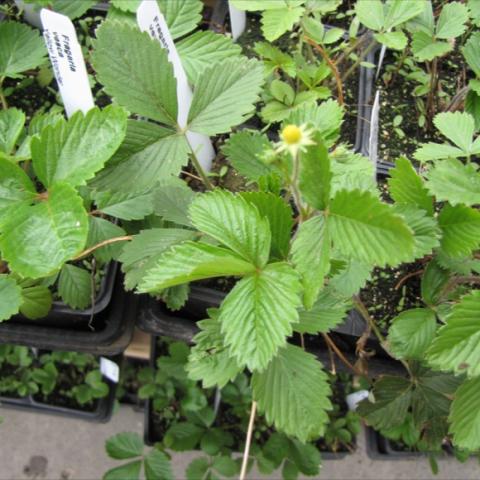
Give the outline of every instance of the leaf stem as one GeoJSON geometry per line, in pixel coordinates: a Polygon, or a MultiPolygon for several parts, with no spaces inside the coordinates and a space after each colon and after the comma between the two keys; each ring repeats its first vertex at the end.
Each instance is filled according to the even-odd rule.
{"type": "Polygon", "coordinates": [[[376,45],[377,44],[375,40],[372,40],[368,46],[365,49],[358,57],[358,58],[345,73],[341,78],[341,82],[345,82],[356,69],[365,58],[376,45]]]}
{"type": "Polygon", "coordinates": [[[355,366],[351,364],[338,347],[335,343],[330,337],[327,333],[322,333],[322,335],[325,340],[327,344],[336,354],[345,365],[353,371],[356,375],[361,376],[363,375],[355,366]]]}
{"type": "Polygon", "coordinates": [[[74,261],[79,260],[85,257],[86,257],[99,248],[103,247],[110,244],[116,243],[122,241],[128,241],[133,239],[133,236],[119,236],[121,237],[116,237],[105,240],[83,251],[72,259],[74,261]]]}
{"type": "Polygon", "coordinates": [[[257,401],[252,401],[250,416],[248,427],[246,440],[241,469],[239,480],[245,480],[247,469],[250,449],[255,417],[256,413],[257,405],[257,401]]]}
{"type": "Polygon", "coordinates": [[[201,165],[194,151],[192,149],[191,151],[191,159],[195,169],[199,176],[202,180],[207,189],[212,190],[214,189],[214,186],[208,177],[208,176],[201,165]]]}
{"type": "Polygon", "coordinates": [[[344,105],[344,100],[343,87],[342,80],[336,65],[331,59],[325,50],[318,44],[310,38],[308,36],[304,35],[305,40],[319,52],[322,57],[326,62],[334,75],[337,87],[338,101],[340,105],[344,105]]]}

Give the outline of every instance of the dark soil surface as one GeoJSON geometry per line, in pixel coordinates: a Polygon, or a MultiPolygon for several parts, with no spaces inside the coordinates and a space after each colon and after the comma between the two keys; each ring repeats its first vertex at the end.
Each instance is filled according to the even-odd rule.
{"type": "MultiPolygon", "coordinates": [[[[413,93],[414,88],[419,84],[411,80],[407,80],[401,73],[408,74],[407,68],[402,66],[399,73],[393,75],[391,80],[387,85],[380,77],[375,86],[380,90],[380,105],[378,151],[378,161],[383,162],[394,162],[399,156],[404,155],[413,160],[413,154],[420,144],[432,141],[437,142],[446,141],[427,120],[423,126],[419,124],[421,109],[418,103],[422,101],[426,104],[427,96],[415,97],[413,93]]],[[[465,83],[464,72],[462,68],[464,61],[458,49],[439,61],[440,81],[439,88],[442,93],[436,105],[436,113],[442,112],[448,105],[451,98],[465,83]]],[[[387,52],[382,69],[383,73],[387,65],[400,65],[401,53],[393,54],[387,52]]]]}
{"type": "Polygon", "coordinates": [[[420,307],[423,305],[420,289],[421,283],[421,274],[424,266],[420,263],[402,265],[398,268],[387,267],[382,269],[378,268],[374,269],[372,279],[361,292],[361,297],[371,315],[383,329],[387,329],[394,318],[401,312],[408,309],[420,307]],[[408,278],[405,278],[411,274],[416,274],[408,278]]]}

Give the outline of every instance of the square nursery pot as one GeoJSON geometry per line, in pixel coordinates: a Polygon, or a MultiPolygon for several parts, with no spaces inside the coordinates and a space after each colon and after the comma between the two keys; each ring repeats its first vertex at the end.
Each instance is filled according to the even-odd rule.
{"type": "Polygon", "coordinates": [[[0,323],[0,343],[21,345],[49,350],[77,351],[99,355],[116,355],[124,351],[132,338],[137,310],[138,299],[135,295],[127,293],[123,290],[122,277],[118,275],[110,280],[112,284],[111,300],[103,310],[94,315],[82,313],[76,316],[62,315],[57,311],[58,320],[53,322],[48,319],[31,320],[23,318],[17,318],[0,323]]]}
{"type": "MultiPolygon", "coordinates": [[[[428,457],[428,452],[424,452],[412,450],[404,449],[398,444],[388,439],[370,427],[366,427],[366,437],[367,455],[374,460],[404,460],[424,458],[428,457]]],[[[443,448],[442,456],[453,456],[453,451],[450,445],[446,444],[443,448]]]]}
{"type": "MultiPolygon", "coordinates": [[[[109,421],[112,415],[115,401],[117,383],[102,373],[102,380],[109,386],[109,392],[107,396],[96,400],[92,410],[55,405],[47,403],[35,398],[35,395],[30,395],[26,397],[22,398],[9,397],[4,395],[0,395],[0,407],[33,412],[73,418],[98,423],[105,423],[109,421]]],[[[121,363],[121,356],[108,359],[118,365],[121,363]]]]}
{"type": "MultiPolygon", "coordinates": [[[[157,437],[154,426],[153,413],[154,412],[152,399],[148,399],[145,404],[144,431],[144,441],[147,445],[152,446],[157,442],[161,441],[161,438],[157,437]]],[[[345,451],[334,452],[330,451],[321,451],[321,458],[327,460],[339,460],[344,458],[351,454],[350,452],[345,450],[345,451]]],[[[155,370],[157,369],[156,362],[158,354],[158,344],[156,336],[152,336],[151,354],[150,361],[150,367],[155,370]]],[[[308,350],[315,355],[326,366],[330,365],[330,356],[326,346],[324,349],[313,351],[308,350]]],[[[344,365],[338,362],[337,365],[337,371],[347,371],[344,365]]],[[[356,450],[356,441],[354,441],[354,447],[356,450]]]]}

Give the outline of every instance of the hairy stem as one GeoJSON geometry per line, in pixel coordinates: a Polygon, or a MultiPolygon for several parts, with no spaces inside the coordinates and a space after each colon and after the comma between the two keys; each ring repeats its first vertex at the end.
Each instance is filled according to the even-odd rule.
{"type": "Polygon", "coordinates": [[[424,270],[425,269],[423,269],[413,272],[410,273],[401,278],[396,285],[395,284],[394,290],[398,290],[407,280],[415,276],[417,276],[423,274],[424,270]]]}
{"type": "Polygon", "coordinates": [[[122,241],[128,241],[133,239],[133,236],[119,236],[121,237],[116,237],[105,240],[83,251],[75,257],[72,260],[76,261],[88,256],[89,255],[96,250],[107,245],[115,243],[122,241]]]}
{"type": "Polygon", "coordinates": [[[241,469],[239,480],[245,480],[248,465],[249,455],[254,424],[257,406],[257,401],[252,401],[250,416],[248,427],[246,440],[241,469]]]}
{"type": "Polygon", "coordinates": [[[338,57],[335,61],[335,64],[337,68],[349,57],[352,52],[359,48],[367,41],[368,37],[368,33],[364,33],[364,34],[357,38],[352,44],[352,45],[345,49],[338,57]]]}
{"type": "Polygon", "coordinates": [[[338,347],[327,333],[322,333],[322,335],[325,340],[327,344],[337,355],[344,364],[349,368],[357,375],[362,376],[363,374],[353,365],[346,358],[338,347]]]}
{"type": "Polygon", "coordinates": [[[191,154],[191,159],[195,169],[199,176],[203,182],[207,189],[212,190],[214,189],[214,187],[200,163],[196,155],[192,149],[191,154]]]}
{"type": "Polygon", "coordinates": [[[338,101],[340,105],[344,105],[344,100],[343,87],[342,80],[336,65],[331,59],[325,50],[318,44],[307,36],[305,35],[304,37],[306,41],[318,51],[322,57],[326,62],[331,70],[335,78],[337,89],[338,101]]]}
{"type": "Polygon", "coordinates": [[[373,49],[376,45],[376,41],[372,40],[368,46],[365,49],[358,57],[357,59],[345,73],[341,78],[341,82],[345,83],[348,78],[354,73],[360,64],[365,58],[373,49]]]}

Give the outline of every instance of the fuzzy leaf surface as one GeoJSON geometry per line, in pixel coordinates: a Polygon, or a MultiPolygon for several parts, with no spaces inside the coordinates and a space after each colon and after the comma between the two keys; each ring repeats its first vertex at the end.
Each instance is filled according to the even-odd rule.
{"type": "Polygon", "coordinates": [[[0,111],[0,152],[4,152],[6,155],[11,154],[22,131],[25,121],[25,115],[22,111],[15,108],[9,108],[9,109],[0,111]]]}
{"type": "Polygon", "coordinates": [[[0,321],[7,320],[13,315],[18,313],[22,303],[21,288],[17,284],[15,280],[5,275],[0,275],[0,321]]]}
{"type": "MultiPolygon", "coordinates": [[[[100,217],[93,216],[89,216],[89,229],[87,243],[86,247],[88,248],[96,245],[106,240],[126,235],[126,232],[119,226],[111,222],[100,217]]],[[[114,259],[116,259],[122,250],[123,246],[123,242],[115,242],[97,249],[92,253],[98,261],[106,263],[114,259]]]]}
{"type": "Polygon", "coordinates": [[[64,303],[65,303],[74,309],[82,310],[88,307],[92,302],[92,282],[90,273],[85,269],[69,264],[65,264],[60,272],[58,288],[58,292],[64,303]]]}
{"type": "Polygon", "coordinates": [[[20,307],[20,312],[29,319],[35,319],[45,317],[50,311],[52,304],[52,295],[48,287],[41,285],[22,288],[22,304],[20,307]]]}
{"type": "Polygon", "coordinates": [[[300,6],[290,6],[286,8],[273,9],[264,11],[261,21],[263,34],[268,41],[272,42],[288,31],[292,29],[295,23],[299,21],[305,10],[300,6]]]}
{"type": "Polygon", "coordinates": [[[158,0],[159,6],[161,11],[165,17],[169,29],[173,39],[176,39],[183,36],[196,28],[202,18],[201,13],[203,6],[201,0],[158,0]]]}

